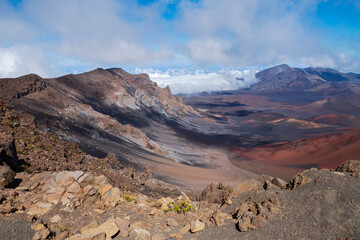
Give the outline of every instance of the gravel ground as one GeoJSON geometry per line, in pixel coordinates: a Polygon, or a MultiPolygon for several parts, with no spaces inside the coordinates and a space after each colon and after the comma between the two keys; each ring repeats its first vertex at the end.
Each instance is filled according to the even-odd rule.
{"type": "Polygon", "coordinates": [[[0,218],[0,239],[3,240],[30,240],[34,237],[34,232],[31,228],[31,223],[25,220],[15,220],[0,218]]]}
{"type": "MultiPolygon", "coordinates": [[[[276,196],[280,200],[281,208],[281,213],[270,218],[265,227],[259,229],[240,232],[236,229],[233,222],[219,228],[214,226],[206,226],[205,231],[200,235],[196,236],[197,240],[219,239],[223,240],[230,239],[261,239],[265,240],[282,239],[319,239],[334,239],[342,237],[351,237],[353,240],[360,239],[360,180],[350,176],[347,172],[345,176],[335,174],[334,172],[317,170],[313,169],[306,173],[313,181],[293,190],[281,190],[281,194],[276,190],[271,190],[258,193],[255,198],[260,200],[272,196],[276,196]]],[[[230,212],[245,199],[240,195],[225,211],[230,212]]]]}
{"type": "MultiPolygon", "coordinates": [[[[268,190],[258,190],[241,194],[234,198],[232,204],[221,210],[225,212],[230,213],[243,202],[251,197],[251,201],[259,203],[271,197],[277,197],[280,203],[280,213],[270,216],[265,226],[261,228],[244,232],[239,232],[236,228],[236,220],[227,220],[227,224],[221,227],[217,227],[214,225],[206,225],[204,231],[195,234],[187,233],[183,236],[183,240],[189,240],[194,238],[198,240],[212,240],[221,239],[221,240],[240,239],[258,240],[289,239],[293,240],[302,239],[333,240],[347,237],[356,240],[360,240],[360,180],[349,175],[349,173],[340,173],[336,172],[312,169],[306,172],[305,176],[311,180],[309,183],[291,190],[277,188],[273,187],[268,190]]],[[[31,223],[26,220],[26,215],[14,214],[9,217],[0,218],[0,240],[21,240],[32,239],[34,232],[30,227],[31,223]]],[[[142,215],[138,212],[128,213],[124,210],[123,214],[127,215],[136,214],[141,218],[142,215]]],[[[85,217],[79,215],[80,220],[84,221],[85,217]]],[[[171,232],[164,232],[165,235],[171,232]]]]}

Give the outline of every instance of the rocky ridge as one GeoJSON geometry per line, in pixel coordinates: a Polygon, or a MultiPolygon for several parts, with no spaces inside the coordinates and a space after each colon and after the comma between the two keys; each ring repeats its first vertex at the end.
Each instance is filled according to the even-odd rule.
{"type": "Polygon", "coordinates": [[[46,81],[39,76],[35,74],[29,74],[24,76],[12,79],[1,79],[0,84],[0,92],[1,100],[4,100],[8,101],[16,98],[20,98],[30,94],[32,93],[39,92],[43,90],[47,87],[47,85],[46,81]]]}
{"type": "MultiPolygon", "coordinates": [[[[119,68],[114,68],[105,70],[100,68],[93,71],[77,75],[68,75],[54,79],[44,79],[37,75],[32,74],[13,79],[0,79],[1,90],[0,95],[0,100],[10,101],[25,112],[30,112],[37,117],[41,112],[43,119],[45,114],[52,118],[65,118],[75,123],[85,122],[95,128],[136,144],[147,150],[161,155],[168,156],[168,152],[155,142],[149,139],[142,130],[133,126],[131,122],[123,124],[109,114],[103,112],[95,107],[91,102],[93,100],[100,101],[109,106],[136,111],[142,111],[143,108],[148,108],[158,113],[170,117],[180,118],[186,115],[199,115],[196,111],[182,103],[181,97],[173,96],[169,87],[163,88],[158,87],[157,84],[151,81],[148,75],[144,74],[132,75],[119,68]]],[[[51,126],[46,126],[39,121],[39,127],[44,131],[48,130],[51,126]]],[[[94,132],[96,138],[98,133],[94,132]]]]}
{"type": "Polygon", "coordinates": [[[199,161],[201,165],[209,161],[210,156],[205,159],[197,157],[205,152],[201,149],[197,153],[188,140],[189,132],[198,131],[198,126],[207,124],[202,114],[190,106],[183,103],[181,97],[172,95],[170,87],[161,88],[145,74],[131,74],[119,68],[103,69],[99,68],[92,71],[80,74],[70,74],[56,78],[46,79],[36,76],[38,82],[44,83],[44,87],[30,87],[32,83],[27,81],[28,75],[14,79],[0,79],[0,83],[3,87],[4,94],[0,94],[0,100],[7,100],[15,110],[33,115],[37,126],[42,132],[50,132],[54,133],[64,140],[77,142],[82,150],[93,156],[104,158],[110,151],[129,164],[134,166],[147,164],[147,159],[157,158],[157,161],[170,161],[185,162],[189,164],[199,161]],[[24,88],[34,89],[25,94],[16,94],[24,88]],[[193,154],[187,154],[188,149],[192,149],[193,154]],[[15,86],[14,82],[21,83],[15,86]]]}

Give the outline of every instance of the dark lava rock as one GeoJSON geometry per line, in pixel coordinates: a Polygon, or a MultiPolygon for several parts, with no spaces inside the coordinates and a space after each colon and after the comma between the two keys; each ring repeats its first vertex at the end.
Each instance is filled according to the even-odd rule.
{"type": "Polygon", "coordinates": [[[13,171],[7,166],[0,166],[0,187],[4,187],[10,184],[14,179],[15,175],[16,175],[14,171],[13,171]]]}
{"type": "Polygon", "coordinates": [[[10,138],[6,139],[0,138],[0,164],[4,164],[5,162],[8,166],[12,167],[16,167],[18,164],[18,159],[16,150],[15,143],[14,139],[10,138]]]}

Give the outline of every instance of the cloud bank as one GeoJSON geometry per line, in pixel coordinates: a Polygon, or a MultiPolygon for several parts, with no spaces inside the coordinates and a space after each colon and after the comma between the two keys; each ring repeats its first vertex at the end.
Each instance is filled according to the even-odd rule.
{"type": "Polygon", "coordinates": [[[227,90],[233,90],[241,88],[246,88],[257,81],[255,77],[256,70],[253,69],[240,71],[236,70],[221,70],[214,72],[207,72],[203,70],[188,71],[186,70],[172,69],[164,71],[153,69],[141,69],[137,68],[134,73],[147,73],[152,81],[156,82],[161,87],[165,87],[169,85],[173,94],[190,94],[204,92],[227,90]]]}
{"type": "MultiPolygon", "coordinates": [[[[210,72],[214,69],[260,69],[277,64],[286,63],[295,66],[315,66],[336,68],[340,70],[360,72],[360,64],[359,47],[360,33],[358,25],[349,23],[345,27],[346,31],[338,31],[343,25],[330,26],[324,19],[319,19],[318,9],[323,6],[334,9],[338,6],[349,6],[357,10],[345,13],[359,20],[358,1],[353,0],[341,1],[309,0],[266,0],[183,0],[179,1],[169,0],[161,0],[149,1],[145,4],[140,3],[145,1],[107,0],[21,0],[15,5],[9,0],[0,0],[0,77],[12,77],[31,72],[36,72],[46,77],[73,72],[90,70],[96,67],[108,67],[115,66],[131,69],[136,67],[157,69],[176,68],[205,69],[210,72]]],[[[225,74],[216,73],[223,79],[225,74]]],[[[191,80],[194,73],[187,76],[191,80]]]]}

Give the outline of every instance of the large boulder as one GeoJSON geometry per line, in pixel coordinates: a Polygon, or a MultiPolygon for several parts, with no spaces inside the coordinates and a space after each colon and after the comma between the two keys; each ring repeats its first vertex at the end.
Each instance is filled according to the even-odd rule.
{"type": "Polygon", "coordinates": [[[5,164],[11,167],[15,167],[18,166],[18,159],[16,150],[15,143],[14,139],[8,136],[3,135],[5,134],[0,134],[0,165],[4,165],[5,164]]]}
{"type": "Polygon", "coordinates": [[[220,204],[224,203],[229,196],[232,191],[232,189],[225,183],[220,183],[217,185],[216,185],[212,183],[212,184],[209,185],[204,189],[199,198],[200,201],[207,201],[210,203],[216,203],[220,204]]]}
{"type": "Polygon", "coordinates": [[[14,171],[13,171],[7,166],[0,166],[0,187],[4,187],[8,185],[12,182],[13,182],[15,175],[16,175],[14,171]]]}

